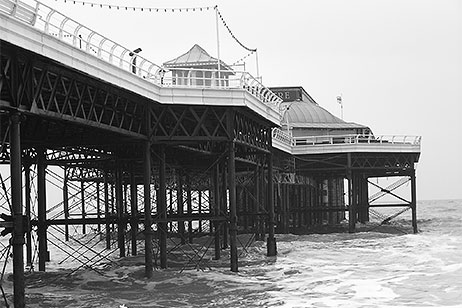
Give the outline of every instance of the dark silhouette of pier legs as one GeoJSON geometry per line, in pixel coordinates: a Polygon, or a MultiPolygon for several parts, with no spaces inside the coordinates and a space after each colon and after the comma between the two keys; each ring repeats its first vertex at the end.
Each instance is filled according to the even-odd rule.
{"type": "Polygon", "coordinates": [[[20,130],[20,115],[17,113],[12,113],[10,117],[10,161],[11,183],[11,199],[13,219],[13,258],[14,296],[14,301],[15,307],[21,308],[25,307],[25,292],[24,269],[24,258],[23,254],[24,238],[23,210],[22,199],[21,145],[20,130]]]}
{"type": "Polygon", "coordinates": [[[236,272],[238,271],[238,264],[237,241],[237,216],[236,193],[236,183],[235,160],[235,146],[234,142],[230,142],[228,150],[228,166],[229,188],[229,210],[230,220],[229,224],[230,244],[231,271],[236,272]]]}
{"type": "Polygon", "coordinates": [[[158,223],[157,226],[159,236],[160,256],[160,268],[167,268],[167,221],[166,223],[167,215],[166,192],[166,173],[165,148],[163,145],[160,147],[159,160],[159,195],[157,199],[157,214],[161,222],[158,223]]]}
{"type": "Polygon", "coordinates": [[[267,208],[268,208],[268,228],[267,249],[267,256],[274,256],[277,254],[275,234],[274,199],[273,169],[272,154],[267,154],[267,163],[268,167],[267,174],[268,204],[267,208]]]}
{"type": "Polygon", "coordinates": [[[39,249],[38,253],[39,263],[39,271],[45,271],[46,263],[50,259],[48,258],[47,237],[46,212],[46,172],[45,149],[37,149],[38,160],[37,163],[37,178],[38,208],[38,245],[39,249]]]}
{"type": "Polygon", "coordinates": [[[144,151],[143,177],[144,191],[144,220],[145,252],[145,275],[147,278],[151,278],[153,274],[153,264],[152,227],[151,204],[151,150],[149,141],[145,142],[144,151]]]}
{"type": "Polygon", "coordinates": [[[415,169],[413,169],[410,176],[411,180],[411,201],[412,221],[413,231],[414,233],[418,233],[417,222],[417,205],[416,186],[416,182],[415,169]]]}

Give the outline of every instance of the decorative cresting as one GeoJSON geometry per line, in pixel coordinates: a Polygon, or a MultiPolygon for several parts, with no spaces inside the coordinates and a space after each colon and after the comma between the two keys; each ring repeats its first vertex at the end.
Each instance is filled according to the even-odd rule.
{"type": "MultiPolygon", "coordinates": [[[[279,110],[279,104],[283,101],[268,89],[262,83],[247,72],[239,72],[235,71],[232,79],[225,82],[214,82],[207,86],[202,82],[197,82],[199,75],[204,75],[205,70],[191,70],[202,72],[202,74],[186,73],[188,81],[181,85],[176,85],[169,76],[169,71],[127,48],[100,34],[86,27],[78,22],[39,2],[34,0],[21,1],[17,0],[0,0],[0,13],[8,15],[25,23],[37,29],[89,54],[149,81],[158,86],[165,87],[185,87],[227,89],[244,89],[272,109],[279,110]]],[[[211,70],[213,76],[219,76],[218,70],[211,70]]]]}
{"type": "Polygon", "coordinates": [[[40,115],[59,120],[70,120],[76,123],[103,128],[134,137],[144,138],[146,131],[144,118],[146,111],[146,104],[138,97],[130,93],[107,85],[94,79],[55,65],[50,65],[49,61],[16,48],[7,43],[3,43],[1,53],[1,76],[0,89],[2,106],[19,108],[26,113],[40,115]]]}

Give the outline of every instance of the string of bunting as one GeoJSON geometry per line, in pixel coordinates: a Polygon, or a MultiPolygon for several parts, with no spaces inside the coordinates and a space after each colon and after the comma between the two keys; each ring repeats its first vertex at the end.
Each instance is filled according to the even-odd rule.
{"type": "Polygon", "coordinates": [[[217,5],[216,7],[215,5],[214,10],[215,8],[223,24],[228,31],[231,36],[241,47],[250,52],[255,52],[258,50],[256,49],[252,49],[246,46],[238,40],[228,26],[223,17],[220,11],[219,12],[217,5]]]}
{"type": "Polygon", "coordinates": [[[95,7],[112,9],[123,10],[143,11],[150,12],[186,12],[207,11],[215,8],[210,6],[206,7],[195,7],[173,8],[165,8],[147,7],[129,6],[113,4],[101,3],[92,2],[77,0],[62,0],[66,3],[87,5],[91,7],[95,7]]]}
{"type": "Polygon", "coordinates": [[[246,59],[255,53],[256,49],[255,51],[253,50],[246,55],[240,59],[234,62],[231,66],[233,66],[237,65],[241,62],[244,62],[245,58],[246,59]]]}
{"type": "Polygon", "coordinates": [[[250,52],[250,54],[235,62],[235,64],[239,63],[252,54],[257,51],[257,49],[253,49],[246,46],[240,41],[236,37],[227,24],[217,6],[195,7],[171,8],[140,7],[136,6],[129,6],[112,4],[104,3],[99,3],[80,0],[61,0],[65,3],[78,4],[86,5],[91,7],[95,7],[121,10],[127,10],[153,12],[186,12],[207,11],[211,9],[215,9],[223,24],[226,29],[231,36],[241,47],[250,52]]]}

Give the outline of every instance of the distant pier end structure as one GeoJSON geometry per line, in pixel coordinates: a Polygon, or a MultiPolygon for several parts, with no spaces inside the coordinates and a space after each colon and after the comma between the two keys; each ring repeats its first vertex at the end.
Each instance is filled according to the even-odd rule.
{"type": "Polygon", "coordinates": [[[274,165],[279,167],[275,172],[279,185],[277,189],[290,192],[278,192],[276,211],[278,231],[287,232],[299,230],[303,232],[308,228],[326,225],[333,226],[348,218],[348,231],[355,232],[356,222],[367,223],[372,219],[378,222],[372,229],[389,223],[393,219],[411,209],[412,231],[417,233],[416,206],[416,189],[415,166],[420,156],[420,136],[375,136],[369,127],[359,124],[344,121],[333,115],[316,103],[310,95],[301,87],[275,87],[270,89],[284,101],[281,105],[281,129],[277,128],[273,130],[273,144],[277,161],[274,165]],[[383,214],[377,208],[397,208],[393,213],[383,214]],[[394,179],[391,184],[383,187],[381,178],[394,179]],[[278,149],[290,149],[290,155],[278,149]]]}
{"type": "MultiPolygon", "coordinates": [[[[166,268],[182,262],[182,268],[203,268],[211,258],[218,259],[228,256],[231,271],[238,271],[238,257],[253,240],[266,240],[268,257],[276,255],[275,232],[306,232],[317,226],[335,226],[348,218],[350,231],[354,233],[356,222],[367,222],[377,199],[388,193],[396,197],[401,203],[386,203],[379,206],[400,206],[412,210],[413,229],[416,233],[415,165],[420,155],[420,137],[375,136],[367,126],[341,121],[321,107],[300,87],[269,89],[247,72],[237,71],[210,55],[198,45],[178,57],[159,65],[151,62],[136,51],[126,48],[49,7],[33,0],[25,1],[0,0],[0,163],[0,227],[4,236],[11,237],[2,248],[1,256],[10,257],[6,250],[13,246],[14,307],[25,307],[24,269],[45,271],[51,257],[50,245],[62,251],[67,257],[57,262],[76,262],[78,268],[91,268],[115,254],[122,257],[144,251],[146,277],[152,277],[154,267],[166,268]],[[403,177],[407,179],[369,195],[370,179],[382,177],[403,177]],[[400,197],[397,192],[409,180],[411,184],[410,198],[400,197]],[[96,233],[87,241],[82,241],[74,235],[96,233]]],[[[387,216],[380,223],[386,223],[397,216],[387,216]]]]}

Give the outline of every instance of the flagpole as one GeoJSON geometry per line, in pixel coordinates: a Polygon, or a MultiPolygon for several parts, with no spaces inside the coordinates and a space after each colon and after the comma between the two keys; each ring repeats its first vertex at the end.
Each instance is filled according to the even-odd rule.
{"type": "Polygon", "coordinates": [[[221,84],[221,69],[220,50],[220,45],[219,34],[219,30],[218,11],[218,7],[219,6],[215,5],[216,24],[216,28],[217,44],[217,50],[218,68],[218,81],[219,87],[221,84]]]}

